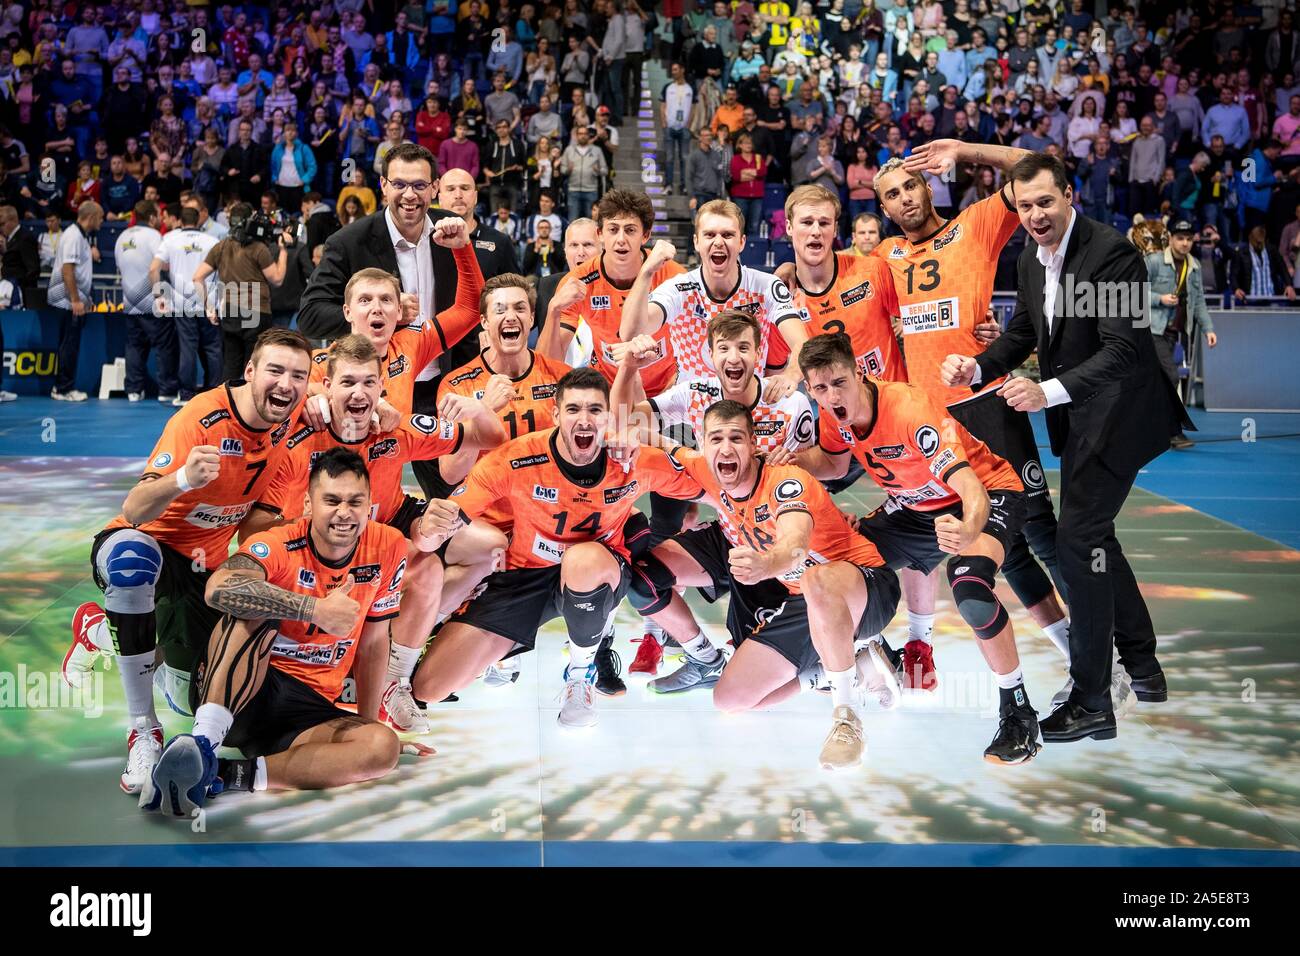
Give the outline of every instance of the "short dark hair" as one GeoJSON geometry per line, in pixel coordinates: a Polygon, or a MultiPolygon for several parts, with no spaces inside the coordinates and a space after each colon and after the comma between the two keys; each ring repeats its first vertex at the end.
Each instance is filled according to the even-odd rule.
{"type": "Polygon", "coordinates": [[[1008,177],[1014,194],[1015,183],[1031,181],[1044,171],[1049,172],[1055,187],[1064,195],[1070,187],[1070,180],[1063,162],[1058,158],[1045,153],[1032,153],[1016,163],[1012,168],[1008,177]]]}
{"type": "Polygon", "coordinates": [[[281,327],[272,327],[261,332],[257,338],[249,360],[256,364],[259,354],[264,348],[272,346],[283,346],[302,352],[310,359],[312,352],[312,347],[306,338],[297,331],[281,327]]]}
{"type": "Polygon", "coordinates": [[[648,234],[654,225],[654,207],[648,195],[625,189],[611,189],[600,198],[597,217],[598,225],[602,230],[605,222],[616,217],[631,216],[638,218],[642,223],[644,231],[648,234]]]}
{"type": "Polygon", "coordinates": [[[835,365],[843,365],[856,370],[856,361],[850,337],[845,333],[824,333],[812,337],[803,344],[798,357],[799,366],[805,375],[811,370],[829,367],[835,365]]]}
{"type": "Polygon", "coordinates": [[[572,369],[563,376],[557,384],[555,395],[555,402],[559,405],[565,392],[571,390],[595,390],[600,392],[608,404],[610,393],[610,386],[608,381],[602,373],[592,367],[581,367],[572,369]]]}
{"type": "Polygon", "coordinates": [[[310,467],[309,476],[309,486],[314,485],[321,474],[334,478],[350,473],[360,478],[369,486],[370,482],[370,475],[363,460],[356,452],[346,448],[335,446],[315,457],[310,467]]]}
{"type": "Polygon", "coordinates": [[[703,420],[703,427],[706,432],[710,419],[720,419],[724,421],[740,420],[744,422],[747,432],[752,436],[754,432],[754,424],[749,408],[736,400],[724,399],[713,403],[706,410],[703,420]]]}
{"type": "Polygon", "coordinates": [[[141,200],[134,204],[133,211],[137,223],[144,226],[158,211],[157,205],[151,201],[141,200]]]}
{"type": "Polygon", "coordinates": [[[179,218],[183,227],[190,228],[197,227],[199,222],[200,215],[199,210],[191,206],[182,206],[179,211],[179,218]]]}
{"type": "Polygon", "coordinates": [[[395,161],[412,162],[425,162],[429,166],[431,180],[437,167],[434,156],[427,148],[416,143],[403,142],[389,150],[384,156],[380,173],[386,180],[388,176],[388,170],[391,163],[395,161]]]}

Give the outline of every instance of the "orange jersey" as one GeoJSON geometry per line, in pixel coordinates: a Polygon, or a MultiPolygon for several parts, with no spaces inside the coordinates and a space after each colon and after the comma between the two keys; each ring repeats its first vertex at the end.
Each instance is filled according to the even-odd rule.
{"type": "MultiPolygon", "coordinates": [[[[292,417],[273,429],[255,429],[241,421],[229,384],[199,394],[171,417],[155,447],[140,480],[151,480],[175,473],[185,465],[191,449],[197,446],[215,446],[221,457],[218,477],[204,487],[184,492],[171,502],[159,517],[140,526],[140,530],[183,555],[202,560],[211,568],[225,560],[234,534],[254,503],[261,500],[288,453],[286,440],[297,419],[292,417]]],[[[131,527],[121,514],[107,524],[107,528],[131,527]]]]}
{"type": "Polygon", "coordinates": [[[678,447],[673,454],[716,504],[719,524],[732,547],[748,547],[761,552],[767,550],[777,539],[777,520],[786,513],[804,513],[812,519],[812,531],[805,559],[800,565],[779,578],[792,593],[801,593],[801,577],[809,566],[844,560],[863,567],[880,567],[885,563],[874,546],[854,530],[820,483],[803,469],[793,465],[770,466],[759,459],[759,472],[753,491],[743,499],[732,497],[721,489],[702,454],[678,447]]]}
{"type": "Polygon", "coordinates": [[[847,333],[850,337],[860,373],[891,381],[907,381],[907,373],[891,324],[891,318],[899,309],[889,268],[879,259],[836,252],[834,277],[828,287],[820,292],[810,292],[797,283],[793,291],[795,305],[799,307],[810,337],[825,333],[847,333]]]}
{"type": "Polygon", "coordinates": [[[643,446],[629,472],[602,452],[603,469],[590,484],[575,482],[574,467],[561,461],[557,449],[558,436],[555,429],[523,435],[490,452],[475,465],[465,482],[451,497],[469,518],[478,518],[499,502],[509,502],[514,512],[514,530],[507,556],[507,568],[557,566],[570,545],[597,540],[626,557],[622,531],[639,495],[653,491],[669,497],[693,499],[702,494],[699,484],[662,450],[643,446]]]}
{"type": "Polygon", "coordinates": [[[866,380],[867,388],[872,392],[876,415],[867,434],[859,437],[851,428],[841,426],[827,407],[821,410],[820,445],[827,453],[840,454],[850,450],[878,486],[900,505],[919,511],[934,511],[959,503],[961,498],[948,481],[962,467],[971,467],[986,489],[1023,491],[1022,484],[1013,467],[948,415],[946,409],[916,385],[866,380]]]}
{"type": "Polygon", "coordinates": [[[902,237],[887,238],[871,252],[890,266],[903,325],[905,355],[909,382],[923,388],[936,402],[945,405],[973,397],[969,388],[943,386],[939,369],[948,354],[977,355],[987,347],[975,337],[974,326],[983,321],[991,300],[999,253],[1019,225],[1017,212],[1005,203],[1001,191],[966,208],[929,238],[915,244],[902,237]]]}
{"type": "MultiPolygon", "coordinates": [[[[515,397],[498,415],[508,431],[508,438],[554,427],[554,396],[559,379],[571,369],[568,365],[530,350],[531,364],[523,376],[512,380],[515,385],[515,397]]],[[[486,361],[486,351],[475,360],[444,376],[439,385],[437,398],[440,403],[446,394],[457,394],[482,399],[487,379],[496,373],[486,361]]],[[[509,530],[514,520],[508,501],[490,508],[482,518],[500,530],[509,530]]]]}
{"type": "Polygon", "coordinates": [[[329,563],[317,553],[310,536],[310,521],[304,517],[291,524],[257,534],[243,542],[238,553],[254,560],[265,572],[268,583],[296,594],[308,594],[321,599],[348,580],[354,582],[349,596],[361,605],[361,613],[351,631],[345,636],[328,635],[309,622],[281,620],[270,651],[270,664],[314,689],[330,702],[336,699],[341,691],[366,624],[394,619],[399,613],[402,578],[406,568],[407,540],[398,530],[371,520],[366,523],[353,554],[341,562],[329,563]]]}
{"type": "MultiPolygon", "coordinates": [[[[380,367],[380,374],[384,399],[394,406],[404,420],[412,414],[413,390],[417,376],[438,357],[455,345],[480,324],[478,301],[483,284],[483,277],[471,247],[453,250],[457,269],[456,302],[422,327],[411,326],[399,327],[391,337],[380,367]]],[[[313,353],[310,383],[323,385],[329,350],[321,349],[313,353]]]]}
{"type": "Polygon", "coordinates": [[[398,429],[352,442],[341,439],[328,427],[323,431],[314,431],[307,425],[294,432],[287,441],[288,454],[266,494],[257,506],[279,511],[288,521],[302,517],[311,467],[318,456],[334,447],[348,448],[361,456],[369,471],[372,503],[370,519],[385,523],[391,521],[406,499],[400,482],[406,462],[431,459],[456,452],[464,441],[464,426],[424,415],[413,415],[398,429]]]}
{"type": "MultiPolygon", "coordinates": [[[[593,342],[591,365],[596,368],[612,383],[619,368],[610,350],[621,341],[619,333],[623,309],[631,284],[626,288],[619,287],[604,273],[603,255],[572,270],[561,283],[576,281],[585,285],[584,298],[562,312],[562,327],[571,332],[576,330],[579,318],[585,320],[592,332],[593,342]]],[[[672,384],[677,371],[667,324],[653,334],[659,345],[659,358],[641,369],[643,386],[648,396],[655,396],[672,384]]],[[[684,268],[673,260],[663,264],[653,275],[651,289],[684,272],[684,268]]]]}

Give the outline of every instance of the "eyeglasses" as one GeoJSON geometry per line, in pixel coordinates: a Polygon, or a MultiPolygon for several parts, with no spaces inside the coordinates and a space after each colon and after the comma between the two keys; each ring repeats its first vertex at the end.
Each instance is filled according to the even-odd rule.
{"type": "Polygon", "coordinates": [[[432,183],[425,181],[420,181],[408,182],[397,180],[388,181],[388,185],[394,190],[400,193],[405,192],[408,188],[421,193],[431,188],[432,183]]]}

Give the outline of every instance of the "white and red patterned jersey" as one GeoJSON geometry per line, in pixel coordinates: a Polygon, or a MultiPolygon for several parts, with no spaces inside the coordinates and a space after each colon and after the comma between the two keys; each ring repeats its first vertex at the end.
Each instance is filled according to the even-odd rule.
{"type": "Polygon", "coordinates": [[[714,299],[705,285],[700,267],[663,282],[651,292],[649,302],[662,308],[669,331],[680,377],[710,377],[716,374],[711,358],[707,337],[708,324],[715,315],[726,309],[738,309],[759,319],[762,329],[757,368],[768,368],[770,339],[775,335],[778,343],[773,345],[771,358],[779,365],[788,357],[788,349],[776,328],[786,318],[802,318],[787,285],[779,277],[740,265],[736,287],[724,299],[714,299]]]}
{"type": "MultiPolygon", "coordinates": [[[[756,444],[760,452],[768,453],[782,447],[797,451],[813,446],[816,442],[813,416],[810,403],[802,392],[796,391],[777,402],[767,404],[762,397],[765,383],[761,376],[758,380],[758,398],[749,408],[754,427],[756,444]]],[[[689,423],[695,432],[697,444],[703,441],[703,421],[705,413],[710,406],[724,397],[718,377],[694,377],[679,380],[676,384],[649,401],[663,427],[689,423]]]]}

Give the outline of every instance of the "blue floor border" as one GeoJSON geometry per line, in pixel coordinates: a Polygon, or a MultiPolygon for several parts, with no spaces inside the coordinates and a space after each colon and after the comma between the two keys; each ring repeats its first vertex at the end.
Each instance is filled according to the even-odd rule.
{"type": "Polygon", "coordinates": [[[558,842],[514,841],[416,842],[119,845],[0,848],[0,867],[243,866],[540,866],[566,866],[894,866],[1171,867],[1241,866],[1300,867],[1300,851],[1191,848],[968,844],[907,845],[870,843],[684,842],[587,841],[558,842]]]}

